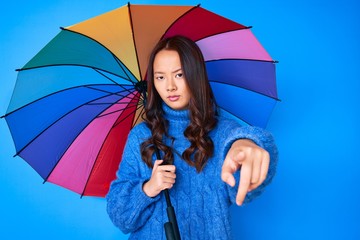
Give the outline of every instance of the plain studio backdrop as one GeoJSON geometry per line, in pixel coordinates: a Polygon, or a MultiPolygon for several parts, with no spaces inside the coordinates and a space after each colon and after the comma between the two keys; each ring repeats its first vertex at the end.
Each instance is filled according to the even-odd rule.
{"type": "MultiPolygon", "coordinates": [[[[280,158],[277,175],[261,197],[247,206],[231,208],[235,239],[360,239],[360,210],[359,173],[360,159],[358,151],[360,86],[359,59],[360,7],[356,0],[331,1],[307,0],[294,2],[282,0],[267,1],[263,0],[245,1],[238,0],[226,1],[155,1],[135,1],[131,4],[171,4],[194,5],[201,3],[201,6],[247,26],[253,26],[252,30],[273,58],[279,61],[277,65],[277,80],[279,97],[282,101],[276,106],[267,128],[274,134],[280,151],[280,158]]],[[[25,161],[18,157],[13,157],[15,150],[5,119],[0,119],[0,182],[1,186],[0,221],[0,239],[128,239],[110,221],[106,213],[106,201],[100,198],[86,197],[80,199],[79,195],[50,183],[42,184],[43,180],[25,161]]],[[[0,115],[5,114],[16,79],[16,69],[20,68],[60,31],[59,27],[71,25],[127,4],[127,1],[113,0],[35,1],[15,0],[3,2],[1,9],[0,62],[0,115]]]]}

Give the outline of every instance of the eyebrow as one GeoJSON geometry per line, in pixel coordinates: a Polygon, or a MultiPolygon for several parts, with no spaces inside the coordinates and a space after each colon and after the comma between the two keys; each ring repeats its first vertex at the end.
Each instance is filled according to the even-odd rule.
{"type": "MultiPolygon", "coordinates": [[[[183,70],[181,69],[183,68],[180,68],[176,70],[171,73],[176,73],[183,70]]],[[[153,73],[155,74],[164,74],[164,72],[158,71],[156,72],[153,73]]]]}

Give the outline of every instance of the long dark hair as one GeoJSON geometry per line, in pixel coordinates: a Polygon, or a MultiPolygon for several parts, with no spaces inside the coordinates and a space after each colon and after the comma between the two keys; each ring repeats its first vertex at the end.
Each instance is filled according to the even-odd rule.
{"type": "Polygon", "coordinates": [[[199,173],[202,170],[209,158],[213,155],[214,145],[208,134],[216,125],[217,121],[216,116],[216,105],[213,93],[208,80],[204,59],[200,49],[192,40],[182,36],[175,36],[160,41],[153,50],[150,56],[147,74],[147,88],[148,92],[147,101],[145,109],[145,121],[147,125],[151,130],[151,136],[141,144],[141,155],[144,162],[150,167],[152,167],[151,157],[154,153],[156,147],[164,153],[163,160],[168,163],[172,163],[174,158],[171,146],[165,145],[162,140],[164,135],[171,138],[168,134],[168,122],[163,118],[162,100],[155,88],[154,83],[154,71],[153,66],[154,60],[158,52],[162,50],[175,50],[179,55],[183,73],[189,87],[191,96],[188,107],[190,119],[190,123],[184,132],[185,137],[190,141],[191,145],[182,153],[182,157],[190,166],[194,166],[199,173]]]}

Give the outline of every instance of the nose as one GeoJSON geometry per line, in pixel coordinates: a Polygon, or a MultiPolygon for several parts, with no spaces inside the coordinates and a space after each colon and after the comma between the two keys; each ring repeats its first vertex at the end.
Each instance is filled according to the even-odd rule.
{"type": "Polygon", "coordinates": [[[176,85],[173,79],[172,79],[168,81],[167,87],[167,91],[170,92],[177,90],[176,89],[176,85]]]}

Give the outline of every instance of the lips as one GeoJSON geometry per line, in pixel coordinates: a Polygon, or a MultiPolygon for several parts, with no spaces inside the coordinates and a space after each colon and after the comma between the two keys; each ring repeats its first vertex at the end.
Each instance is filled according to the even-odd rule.
{"type": "Polygon", "coordinates": [[[169,101],[173,102],[177,101],[180,97],[179,95],[174,95],[172,96],[168,96],[169,101]]]}

